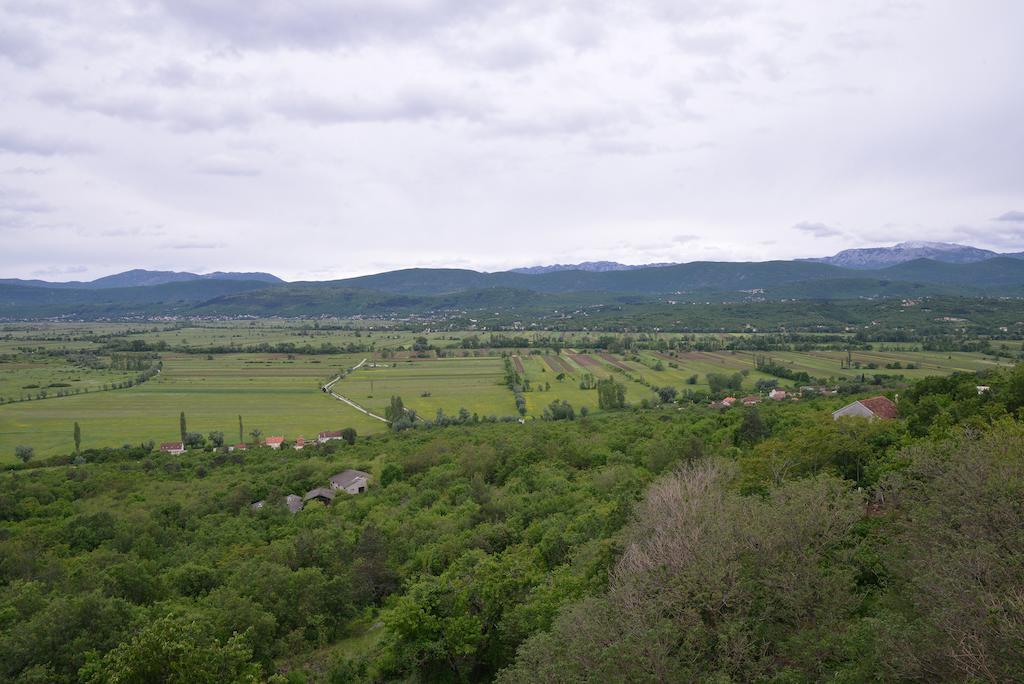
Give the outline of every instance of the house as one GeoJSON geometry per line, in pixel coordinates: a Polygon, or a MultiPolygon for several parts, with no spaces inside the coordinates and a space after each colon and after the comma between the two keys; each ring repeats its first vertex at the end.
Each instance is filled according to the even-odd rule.
{"type": "Polygon", "coordinates": [[[760,403],[761,399],[759,396],[753,395],[741,398],[741,403],[745,406],[752,406],[760,403]]]}
{"type": "Polygon", "coordinates": [[[982,385],[977,385],[976,388],[977,394],[980,395],[990,391],[990,386],[982,385]]]}
{"type": "Polygon", "coordinates": [[[298,436],[294,444],[293,448],[296,450],[302,450],[305,445],[305,441],[303,436],[298,436]]]}
{"type": "Polygon", "coordinates": [[[776,388],[771,391],[768,396],[770,400],[780,401],[785,399],[789,396],[786,391],[776,388]]]}
{"type": "MultiPolygon", "coordinates": [[[[284,498],[283,502],[292,514],[301,511],[304,505],[302,498],[294,494],[290,494],[284,498]]],[[[266,500],[260,500],[250,504],[250,508],[255,511],[261,510],[265,508],[266,504],[266,500]]]]}
{"type": "Polygon", "coordinates": [[[730,406],[721,401],[713,401],[709,403],[709,407],[713,409],[720,410],[725,409],[730,406]]]}
{"type": "Polygon", "coordinates": [[[284,441],[283,436],[268,436],[265,441],[265,445],[273,449],[280,449],[284,441]]]}
{"type": "Polygon", "coordinates": [[[726,407],[730,407],[738,400],[734,397],[729,396],[721,400],[721,403],[726,407]]]}
{"type": "Polygon", "coordinates": [[[330,482],[331,488],[335,490],[341,489],[350,494],[358,494],[366,491],[370,477],[368,473],[356,470],[348,469],[331,477],[330,482]]]}
{"type": "Polygon", "coordinates": [[[325,487],[320,487],[309,491],[305,495],[302,499],[303,504],[308,501],[313,500],[317,500],[329,506],[333,501],[336,495],[333,489],[325,487]]]}
{"type": "Polygon", "coordinates": [[[238,450],[243,451],[247,449],[247,445],[244,443],[237,444],[228,446],[228,451],[231,452],[238,450]]]}
{"type": "Polygon", "coordinates": [[[320,431],[318,438],[318,442],[321,444],[331,440],[338,440],[343,439],[342,435],[342,431],[320,431]]]}
{"type": "Polygon", "coordinates": [[[172,455],[179,455],[185,453],[185,448],[183,442],[168,442],[166,443],[161,443],[160,448],[160,452],[172,455]]]}
{"type": "Polygon", "coordinates": [[[896,404],[886,397],[880,396],[871,398],[856,401],[831,413],[834,420],[844,417],[864,417],[872,420],[877,419],[889,420],[897,418],[898,410],[896,404]]]}

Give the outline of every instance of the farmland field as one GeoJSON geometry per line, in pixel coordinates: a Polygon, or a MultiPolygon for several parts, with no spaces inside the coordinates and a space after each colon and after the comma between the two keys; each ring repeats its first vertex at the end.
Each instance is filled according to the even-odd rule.
{"type": "MultiPolygon", "coordinates": [[[[775,380],[788,387],[795,383],[757,371],[754,351],[610,350],[591,346],[489,349],[487,335],[469,331],[423,332],[337,328],[311,321],[254,321],[203,325],[57,324],[0,328],[0,396],[13,403],[0,404],[0,461],[11,461],[16,445],[31,445],[39,456],[67,453],[72,447],[72,426],[77,420],[82,428],[84,448],[177,439],[179,412],[185,411],[190,432],[223,431],[231,443],[238,440],[238,415],[242,415],[246,433],[257,427],[262,433],[312,437],[320,430],[354,427],[360,435],[386,430],[388,426],[319,391],[321,384],[365,358],[369,363],[336,383],[334,391],[381,415],[394,394],[427,421],[440,410],[451,417],[463,409],[481,416],[517,416],[514,394],[505,383],[503,353],[510,354],[513,367],[525,382],[526,419],[538,418],[552,401],[567,401],[575,408],[597,409],[597,391],[579,386],[585,377],[615,378],[625,386],[627,403],[654,401],[656,387],[708,391],[708,374],[742,374],[741,392],[752,393],[758,380],[775,380]],[[162,372],[142,385],[102,392],[103,387],[135,377],[137,372],[75,366],[61,354],[68,351],[110,356],[109,349],[138,344],[157,345],[162,372]],[[265,348],[282,344],[313,348],[317,353],[275,353],[265,348]],[[48,398],[23,402],[43,389],[48,389],[48,398]],[[428,346],[426,351],[413,352],[415,344],[428,346]],[[53,397],[60,390],[72,396],[53,397]]],[[[785,368],[829,382],[883,374],[910,379],[959,371],[968,372],[1009,365],[1012,360],[973,352],[924,352],[914,345],[878,345],[879,350],[852,350],[848,368],[846,351],[791,351],[759,353],[785,368]]],[[[565,333],[559,340],[594,343],[595,334],[565,333]]],[[[725,343],[730,335],[707,335],[689,339],[725,343]]],[[[681,342],[680,336],[657,335],[646,342],[681,342]]],[[[522,340],[538,339],[538,334],[524,333],[522,340]]]]}
{"type": "Polygon", "coordinates": [[[264,435],[279,434],[290,440],[301,434],[309,438],[326,429],[354,428],[361,434],[381,429],[383,425],[318,391],[329,371],[353,363],[353,357],[297,357],[291,361],[284,355],[227,355],[208,360],[203,356],[164,354],[164,371],[150,382],[128,389],[11,404],[0,406],[0,460],[11,461],[16,444],[31,445],[40,456],[67,453],[73,449],[72,433],[74,421],[81,423],[83,447],[116,446],[126,443],[171,441],[179,438],[178,415],[185,411],[190,432],[223,431],[230,442],[238,441],[238,415],[242,415],[247,441],[249,431],[258,427],[264,435]]]}

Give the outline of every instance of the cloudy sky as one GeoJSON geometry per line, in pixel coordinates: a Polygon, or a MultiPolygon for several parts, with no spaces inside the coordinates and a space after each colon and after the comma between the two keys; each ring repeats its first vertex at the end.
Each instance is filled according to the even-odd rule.
{"type": "Polygon", "coordinates": [[[1024,250],[1024,39],[1024,3],[1017,0],[826,1],[690,0],[290,0],[0,0],[0,277],[89,278],[135,267],[183,270],[266,270],[289,279],[324,279],[410,266],[449,266],[495,270],[522,265],[602,259],[630,262],[771,259],[831,254],[839,249],[914,240],[960,241],[1005,251],[1024,250]]]}

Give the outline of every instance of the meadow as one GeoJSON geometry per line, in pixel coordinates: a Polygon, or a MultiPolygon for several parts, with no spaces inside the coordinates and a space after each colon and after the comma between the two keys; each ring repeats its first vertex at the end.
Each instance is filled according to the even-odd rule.
{"type": "MultiPolygon", "coordinates": [[[[0,396],[16,402],[0,405],[0,461],[12,461],[16,445],[32,446],[39,457],[72,451],[74,422],[82,426],[83,448],[176,440],[179,436],[178,416],[184,410],[190,432],[223,431],[229,444],[239,440],[238,416],[242,415],[246,442],[255,428],[265,435],[313,438],[320,430],[353,427],[360,434],[382,433],[388,426],[319,391],[323,383],[366,358],[368,363],[336,384],[333,390],[381,416],[394,394],[423,419],[432,420],[439,410],[452,417],[462,409],[479,416],[517,416],[514,394],[505,382],[503,353],[512,356],[525,382],[526,419],[540,418],[551,401],[567,401],[576,409],[598,410],[597,391],[580,387],[584,377],[615,378],[626,387],[627,403],[656,402],[656,387],[708,392],[708,374],[742,374],[741,394],[755,393],[757,381],[774,380],[787,387],[799,384],[762,373],[755,366],[758,353],[788,369],[833,382],[881,374],[912,379],[1010,366],[1011,360],[974,352],[924,352],[915,344],[880,344],[876,350],[852,350],[853,368],[846,367],[846,351],[657,351],[632,347],[616,353],[593,347],[604,333],[575,332],[557,336],[562,349],[486,348],[490,333],[462,331],[339,329],[337,321],[246,321],[188,325],[154,324],[58,324],[7,326],[0,330],[0,396]],[[105,353],[103,349],[140,343],[159,346],[163,371],[141,386],[100,392],[104,387],[136,376],[134,372],[77,367],[50,350],[72,350],[105,353]],[[215,348],[251,349],[282,344],[357,350],[350,353],[205,353],[215,348]],[[67,385],[81,393],[59,398],[52,387],[46,400],[16,401],[51,385],[67,385]],[[410,351],[425,342],[427,351],[410,351]]],[[[653,346],[672,346],[680,335],[656,334],[627,336],[653,346]]],[[[738,335],[718,334],[698,336],[696,340],[721,344],[738,335]]],[[[551,339],[547,333],[506,333],[529,341],[551,339]]]]}

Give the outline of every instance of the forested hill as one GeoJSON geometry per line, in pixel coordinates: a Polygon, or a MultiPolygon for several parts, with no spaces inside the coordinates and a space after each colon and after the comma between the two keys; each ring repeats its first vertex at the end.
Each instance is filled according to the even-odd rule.
{"type": "Polygon", "coordinates": [[[587,306],[668,302],[721,302],[799,299],[915,298],[927,296],[1024,297],[1024,260],[1003,256],[972,263],[958,264],[919,259],[878,270],[856,269],[803,261],[783,261],[748,263],[702,262],[604,272],[573,270],[529,274],[513,272],[487,273],[455,269],[407,269],[342,280],[281,283],[242,278],[236,274],[130,287],[40,286],[27,281],[0,284],[0,320],[58,317],[93,319],[204,315],[221,316],[327,315],[408,316],[448,311],[519,312],[533,315],[560,314],[587,306]]]}
{"type": "Polygon", "coordinates": [[[205,448],[175,456],[156,453],[152,444],[97,450],[8,466],[0,481],[0,681],[106,684],[117,682],[553,682],[621,681],[712,682],[1014,682],[1024,680],[1024,507],[1024,367],[922,380],[900,394],[897,420],[832,419],[829,413],[854,397],[817,398],[718,411],[704,406],[612,411],[586,418],[568,411],[522,425],[478,420],[288,450],[205,448]],[[284,496],[309,491],[349,467],[370,473],[369,490],[289,512],[284,496]]]}

